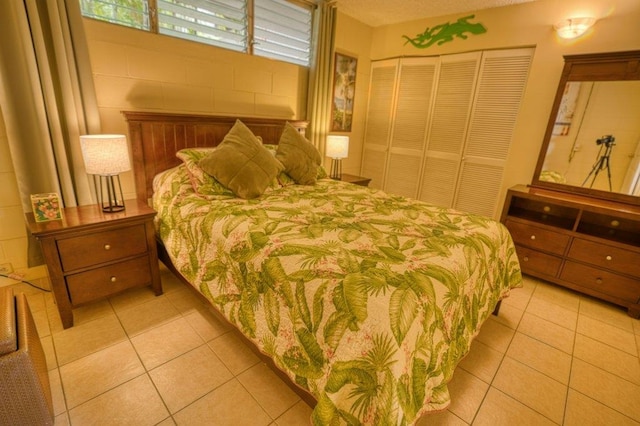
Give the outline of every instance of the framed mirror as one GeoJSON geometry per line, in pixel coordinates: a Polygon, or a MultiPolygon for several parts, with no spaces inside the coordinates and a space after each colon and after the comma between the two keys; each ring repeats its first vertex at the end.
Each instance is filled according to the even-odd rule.
{"type": "Polygon", "coordinates": [[[565,56],[565,63],[532,182],[532,186],[591,196],[634,204],[640,204],[640,51],[565,56]]]}

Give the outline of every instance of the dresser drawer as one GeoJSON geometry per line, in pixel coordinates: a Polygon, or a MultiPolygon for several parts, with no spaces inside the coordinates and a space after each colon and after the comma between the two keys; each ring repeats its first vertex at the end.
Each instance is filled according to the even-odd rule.
{"type": "Polygon", "coordinates": [[[583,287],[592,289],[597,291],[629,302],[636,303],[640,302],[640,280],[636,280],[601,270],[597,268],[569,261],[566,261],[561,274],[561,279],[583,287]]]}
{"type": "Polygon", "coordinates": [[[58,240],[57,244],[62,266],[64,271],[70,271],[124,258],[144,253],[148,250],[146,241],[145,226],[141,224],[118,229],[94,233],[76,237],[58,240]]]}
{"type": "Polygon", "coordinates": [[[575,238],[572,243],[568,255],[569,258],[586,262],[591,264],[618,272],[635,276],[640,277],[640,254],[635,252],[604,244],[578,238],[575,238]]]}
{"type": "Polygon", "coordinates": [[[562,259],[557,257],[539,252],[517,245],[516,246],[516,251],[523,272],[533,275],[543,274],[554,277],[558,275],[562,261],[562,259]]]}
{"type": "Polygon", "coordinates": [[[68,292],[73,305],[79,304],[105,297],[131,287],[150,285],[152,279],[148,256],[143,256],[137,258],[84,272],[67,276],[66,281],[68,292]]]}
{"type": "Polygon", "coordinates": [[[563,255],[571,237],[567,235],[549,230],[525,223],[507,220],[506,226],[510,232],[515,243],[519,245],[535,249],[539,249],[554,254],[563,255]]]}

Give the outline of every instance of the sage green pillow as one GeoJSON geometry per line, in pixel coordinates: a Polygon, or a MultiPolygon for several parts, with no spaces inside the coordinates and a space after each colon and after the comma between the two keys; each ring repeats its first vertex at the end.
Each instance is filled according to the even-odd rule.
{"type": "Polygon", "coordinates": [[[296,183],[304,185],[315,185],[318,174],[318,168],[321,163],[321,157],[316,147],[295,129],[291,124],[287,122],[279,141],[276,157],[284,166],[284,170],[296,183]]]}
{"type": "Polygon", "coordinates": [[[207,173],[233,192],[236,196],[246,199],[259,198],[279,172],[283,170],[283,166],[267,149],[263,147],[259,139],[238,119],[218,147],[200,161],[199,166],[207,173]]]}

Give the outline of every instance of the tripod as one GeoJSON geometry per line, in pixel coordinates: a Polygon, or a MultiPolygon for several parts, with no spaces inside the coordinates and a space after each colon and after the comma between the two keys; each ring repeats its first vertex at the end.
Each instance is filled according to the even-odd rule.
{"type": "Polygon", "coordinates": [[[582,185],[583,187],[585,185],[591,176],[594,178],[591,181],[590,188],[592,187],[600,171],[606,169],[607,171],[609,190],[610,192],[612,189],[611,177],[610,164],[610,156],[614,143],[612,142],[604,142],[605,148],[604,154],[600,155],[602,151],[602,145],[600,148],[599,157],[594,164],[590,172],[585,179],[582,185]]]}

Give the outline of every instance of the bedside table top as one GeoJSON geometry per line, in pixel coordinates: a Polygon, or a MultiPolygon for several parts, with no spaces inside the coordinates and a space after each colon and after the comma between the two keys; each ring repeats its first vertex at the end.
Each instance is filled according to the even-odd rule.
{"type": "Polygon", "coordinates": [[[369,178],[365,177],[343,173],[342,172],[341,178],[340,180],[344,182],[360,184],[368,183],[372,180],[369,178]]]}
{"type": "Polygon", "coordinates": [[[27,213],[26,216],[29,228],[31,232],[34,236],[43,236],[67,231],[71,229],[81,227],[102,226],[117,222],[120,223],[128,221],[139,220],[145,217],[154,217],[156,213],[152,208],[138,200],[135,199],[131,200],[125,200],[125,210],[114,213],[104,213],[98,204],[64,208],[62,220],[58,220],[43,222],[36,222],[33,213],[27,213]]]}

